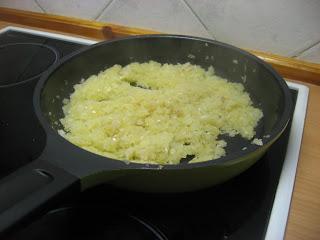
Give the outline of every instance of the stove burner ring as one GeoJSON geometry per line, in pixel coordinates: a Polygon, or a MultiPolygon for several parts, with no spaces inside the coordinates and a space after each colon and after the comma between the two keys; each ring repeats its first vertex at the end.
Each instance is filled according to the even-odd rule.
{"type": "Polygon", "coordinates": [[[143,225],[145,227],[151,232],[153,233],[156,238],[156,239],[161,240],[168,240],[168,239],[162,232],[161,233],[159,229],[157,229],[141,219],[137,217],[132,215],[127,215],[130,217],[135,220],[139,223],[143,225]]]}
{"type": "Polygon", "coordinates": [[[38,239],[56,240],[73,239],[86,240],[97,239],[116,239],[123,240],[127,239],[136,240],[140,239],[151,240],[168,240],[168,238],[156,227],[141,218],[121,210],[113,209],[100,205],[96,206],[92,205],[73,205],[52,210],[28,226],[14,233],[6,238],[7,240],[38,239]]]}
{"type": "Polygon", "coordinates": [[[0,87],[5,87],[12,86],[30,81],[36,79],[52,65],[56,63],[59,59],[59,55],[58,51],[54,48],[50,46],[42,44],[32,43],[14,43],[10,44],[0,45],[0,87]]]}

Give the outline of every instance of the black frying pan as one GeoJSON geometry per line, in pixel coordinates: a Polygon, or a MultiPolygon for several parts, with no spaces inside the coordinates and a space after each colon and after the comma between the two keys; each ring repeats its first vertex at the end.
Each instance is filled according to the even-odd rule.
{"type": "Polygon", "coordinates": [[[284,130],[289,120],[292,106],[289,90],[283,79],[267,64],[251,54],[234,47],[219,42],[193,37],[165,35],[153,35],[133,37],[100,43],[89,47],[65,58],[50,69],[41,79],[37,85],[34,95],[34,108],[47,136],[45,149],[39,159],[13,173],[0,183],[0,233],[20,222],[38,214],[66,195],[79,192],[98,184],[106,182],[133,190],[158,192],[191,191],[211,186],[227,180],[241,173],[257,161],[284,130]],[[57,134],[57,130],[61,128],[59,121],[63,116],[62,105],[62,100],[69,97],[73,90],[73,86],[82,79],[87,77],[115,64],[125,65],[135,61],[143,62],[153,60],[163,63],[181,63],[190,62],[206,68],[212,65],[217,74],[234,82],[242,82],[253,100],[254,104],[263,110],[264,116],[257,128],[257,137],[263,139],[264,145],[260,147],[238,137],[228,139],[227,155],[219,159],[200,163],[189,164],[185,162],[178,165],[167,165],[162,168],[157,165],[153,165],[130,163],[111,159],[88,152],[72,144],[57,134]]]}

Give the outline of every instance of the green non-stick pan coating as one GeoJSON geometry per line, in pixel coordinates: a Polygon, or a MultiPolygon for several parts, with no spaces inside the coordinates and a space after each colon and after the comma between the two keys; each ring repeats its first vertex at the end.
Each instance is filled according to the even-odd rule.
{"type": "MultiPolygon", "coordinates": [[[[4,214],[0,215],[0,230],[4,230],[22,219],[26,219],[34,209],[40,209],[55,196],[62,195],[71,191],[79,191],[104,182],[108,182],[120,187],[141,191],[165,192],[192,191],[218,184],[235,176],[247,169],[259,159],[273,142],[279,137],[284,130],[289,120],[292,106],[289,89],[283,79],[267,64],[250,54],[234,47],[219,42],[193,37],[165,35],[150,35],[133,37],[96,44],[67,57],[50,69],[41,79],[36,88],[34,96],[34,104],[36,113],[47,135],[46,147],[39,159],[34,165],[21,169],[7,179],[7,187],[11,182],[12,188],[16,186],[20,176],[31,170],[38,168],[41,174],[49,176],[50,181],[46,181],[38,187],[33,187],[39,180],[25,181],[31,190],[22,195],[34,201],[25,202],[19,194],[13,194],[7,197],[18,202],[16,209],[29,209],[23,214],[17,214],[9,225],[5,223],[4,214]],[[116,64],[126,65],[132,62],[145,62],[150,60],[173,64],[190,62],[206,68],[213,66],[217,75],[224,77],[233,82],[241,82],[249,93],[255,105],[262,109],[264,116],[257,128],[257,137],[263,139],[264,145],[260,146],[254,145],[240,137],[228,138],[227,156],[218,159],[200,163],[172,165],[163,166],[131,163],[110,159],[91,153],[72,144],[57,134],[57,130],[62,128],[59,121],[63,116],[62,106],[64,98],[69,98],[70,94],[74,91],[73,86],[88,77],[116,64]],[[37,196],[42,196],[41,200],[37,200],[37,196]],[[63,178],[67,180],[58,181],[63,178]]],[[[0,209],[12,214],[15,208],[0,201],[0,209]]],[[[0,195],[4,184],[0,185],[0,195]]]]}

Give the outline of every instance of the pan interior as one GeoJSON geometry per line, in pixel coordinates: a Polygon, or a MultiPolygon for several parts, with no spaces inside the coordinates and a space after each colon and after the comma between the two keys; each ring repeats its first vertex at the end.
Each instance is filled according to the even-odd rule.
{"type": "MultiPolygon", "coordinates": [[[[269,135],[276,128],[285,110],[286,106],[285,95],[276,76],[261,62],[249,55],[229,46],[212,41],[208,41],[190,38],[178,37],[140,37],[99,44],[69,58],[52,71],[44,84],[41,94],[41,109],[46,119],[50,124],[53,129],[57,130],[63,128],[59,120],[64,116],[62,109],[63,103],[63,99],[69,98],[70,94],[74,91],[73,86],[88,77],[116,64],[119,64],[123,66],[133,62],[146,62],[151,60],[163,63],[169,63],[173,64],[189,62],[200,66],[206,69],[210,66],[213,66],[217,75],[226,78],[230,81],[243,83],[246,90],[250,95],[254,105],[262,110],[264,115],[256,129],[258,139],[269,135]]],[[[232,138],[225,136],[220,136],[228,141],[227,156],[229,152],[240,152],[246,146],[250,147],[250,142],[239,137],[232,138]]]]}

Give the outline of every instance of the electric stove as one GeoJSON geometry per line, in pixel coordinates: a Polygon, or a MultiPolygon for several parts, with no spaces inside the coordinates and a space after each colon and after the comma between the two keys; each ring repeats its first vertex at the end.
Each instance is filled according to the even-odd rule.
{"type": "MultiPolygon", "coordinates": [[[[95,187],[65,201],[25,227],[11,234],[7,239],[45,239],[49,240],[58,239],[122,239],[162,239],[166,240],[195,239],[280,239],[284,237],[300,148],[308,97],[308,88],[303,85],[287,82],[290,88],[295,107],[291,122],[283,134],[264,156],[252,167],[240,175],[220,185],[196,192],[172,194],[156,194],[132,192],[115,188],[107,184],[95,187]]],[[[15,27],[8,27],[0,30],[0,157],[0,180],[20,167],[32,161],[38,157],[45,145],[45,135],[33,111],[32,100],[33,90],[42,73],[61,58],[79,49],[95,43],[94,41],[51,33],[15,27]]]]}

